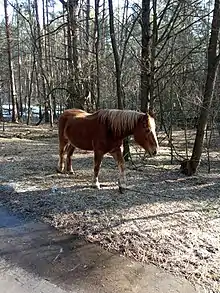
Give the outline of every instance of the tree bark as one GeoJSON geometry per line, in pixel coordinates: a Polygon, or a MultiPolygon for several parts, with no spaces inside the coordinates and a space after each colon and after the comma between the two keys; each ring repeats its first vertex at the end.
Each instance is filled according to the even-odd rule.
{"type": "Polygon", "coordinates": [[[41,36],[41,30],[39,16],[38,5],[38,1],[36,0],[34,0],[35,9],[36,17],[37,33],[38,43],[37,41],[38,57],[38,62],[40,69],[40,77],[42,89],[42,94],[44,102],[45,120],[46,124],[47,123],[50,121],[49,114],[49,103],[46,99],[47,96],[46,91],[46,85],[44,73],[43,54],[41,36]]]}
{"type": "Polygon", "coordinates": [[[100,107],[100,71],[99,56],[100,38],[99,18],[99,8],[100,2],[99,0],[95,0],[95,31],[96,35],[95,46],[95,51],[96,69],[96,86],[97,94],[96,105],[96,109],[99,109],[100,107]]]}
{"type": "Polygon", "coordinates": [[[208,67],[205,88],[203,100],[198,121],[198,124],[196,136],[193,149],[192,155],[189,161],[187,160],[183,161],[181,165],[181,172],[187,175],[192,175],[196,172],[200,162],[203,148],[203,143],[204,139],[205,131],[207,124],[209,112],[213,97],[215,85],[218,69],[220,58],[220,53],[218,53],[218,48],[220,25],[220,0],[215,0],[213,16],[210,39],[208,49],[208,67]]]}
{"type": "Polygon", "coordinates": [[[7,7],[7,0],[4,0],[4,4],[5,20],[6,35],[7,41],[8,62],[9,70],[9,77],[10,87],[10,91],[12,106],[12,122],[16,123],[18,122],[18,118],[16,97],[15,84],[13,70],[13,66],[11,48],[11,35],[9,21],[7,7]]]}
{"type": "Polygon", "coordinates": [[[149,111],[153,111],[154,109],[154,104],[155,96],[154,92],[155,88],[155,69],[156,51],[156,47],[158,39],[158,35],[157,18],[158,20],[157,11],[157,0],[153,0],[153,20],[152,35],[151,48],[150,69],[149,86],[149,90],[148,97],[150,98],[148,108],[149,106],[149,111]]]}
{"type": "Polygon", "coordinates": [[[109,14],[110,30],[110,34],[113,52],[114,56],[115,68],[116,81],[117,93],[117,101],[118,109],[123,109],[123,105],[122,100],[123,102],[122,96],[121,77],[121,67],[119,55],[116,42],[115,31],[114,22],[113,9],[112,0],[108,0],[109,6],[109,14]]]}
{"type": "Polygon", "coordinates": [[[142,26],[142,41],[141,62],[141,87],[140,91],[141,107],[141,111],[144,112],[148,111],[149,107],[150,99],[150,50],[150,0],[142,0],[142,18],[141,22],[142,26]]]}
{"type": "MultiPolygon", "coordinates": [[[[116,42],[115,31],[114,22],[113,9],[112,0],[108,0],[109,6],[109,14],[110,28],[110,32],[112,47],[114,56],[115,66],[116,83],[117,93],[117,103],[118,109],[123,109],[123,96],[121,82],[121,64],[116,42]]],[[[128,161],[130,156],[129,142],[128,138],[125,138],[123,142],[123,146],[124,150],[123,149],[123,154],[125,161],[128,161]]]]}
{"type": "Polygon", "coordinates": [[[74,107],[83,109],[85,102],[85,94],[82,87],[82,81],[80,77],[79,58],[77,44],[78,46],[78,25],[77,21],[78,17],[78,5],[79,0],[68,0],[67,2],[61,1],[67,9],[68,34],[68,61],[69,69],[68,92],[69,90],[68,107],[70,108],[74,107]]]}
{"type": "MultiPolygon", "coordinates": [[[[17,110],[18,108],[18,117],[19,121],[22,117],[23,115],[23,106],[22,91],[22,87],[21,70],[21,66],[22,62],[21,57],[21,48],[20,39],[21,41],[20,34],[20,27],[19,14],[16,15],[17,29],[17,40],[18,38],[17,49],[18,53],[17,55],[17,59],[18,77],[17,87],[18,89],[18,105],[17,110]]],[[[18,8],[18,3],[16,0],[16,5],[18,8]]]]}

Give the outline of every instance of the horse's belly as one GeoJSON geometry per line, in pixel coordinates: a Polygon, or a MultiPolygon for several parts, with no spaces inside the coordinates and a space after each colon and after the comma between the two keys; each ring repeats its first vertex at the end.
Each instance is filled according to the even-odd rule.
{"type": "Polygon", "coordinates": [[[71,139],[71,144],[80,149],[85,150],[91,151],[93,150],[93,146],[92,142],[86,141],[81,141],[83,140],[78,141],[73,139],[72,141],[71,139]]]}
{"type": "Polygon", "coordinates": [[[89,120],[72,120],[70,124],[68,125],[67,126],[65,132],[66,136],[71,144],[79,149],[91,151],[95,149],[95,150],[99,150],[103,152],[103,153],[107,153],[120,146],[122,142],[121,140],[114,139],[112,136],[108,137],[108,133],[107,133],[105,128],[99,126],[101,125],[97,124],[91,124],[89,120]]]}
{"type": "Polygon", "coordinates": [[[81,120],[71,120],[69,126],[68,124],[65,130],[65,134],[71,144],[76,147],[83,150],[93,150],[93,143],[94,135],[90,126],[88,125],[84,125],[80,124],[81,120]]]}

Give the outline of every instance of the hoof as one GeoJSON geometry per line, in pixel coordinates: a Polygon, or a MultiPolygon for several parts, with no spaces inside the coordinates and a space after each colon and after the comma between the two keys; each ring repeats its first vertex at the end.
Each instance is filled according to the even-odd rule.
{"type": "Polygon", "coordinates": [[[70,175],[72,175],[74,173],[73,170],[69,170],[66,172],[70,175]]]}
{"type": "Polygon", "coordinates": [[[64,170],[61,170],[58,168],[56,169],[57,173],[63,174],[64,172],[64,170]]]}
{"type": "Polygon", "coordinates": [[[95,188],[99,190],[101,189],[101,188],[100,184],[96,185],[95,184],[95,188]]]}
{"type": "Polygon", "coordinates": [[[92,181],[92,186],[97,189],[100,189],[100,184],[98,180],[98,177],[94,177],[92,181]]]}
{"type": "Polygon", "coordinates": [[[100,190],[101,188],[100,184],[96,184],[98,183],[94,184],[91,186],[95,189],[96,189],[100,190]]]}
{"type": "Polygon", "coordinates": [[[119,193],[122,194],[125,192],[126,188],[121,186],[119,186],[119,193]]]}

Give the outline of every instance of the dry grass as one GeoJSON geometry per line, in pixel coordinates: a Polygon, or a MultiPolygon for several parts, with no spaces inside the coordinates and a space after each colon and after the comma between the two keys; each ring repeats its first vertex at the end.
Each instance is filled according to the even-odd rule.
{"type": "MultiPolygon", "coordinates": [[[[100,182],[104,184],[103,188],[99,191],[91,188],[90,180],[92,176],[92,153],[77,151],[74,158],[73,167],[75,174],[71,176],[56,174],[55,170],[58,158],[57,131],[44,127],[27,127],[19,125],[7,124],[5,132],[0,131],[1,155],[0,159],[1,167],[1,203],[6,205],[11,209],[24,215],[40,218],[66,233],[76,234],[91,242],[95,242],[110,250],[115,251],[144,262],[152,262],[174,273],[183,275],[192,282],[198,282],[204,286],[208,292],[220,292],[220,171],[219,137],[216,135],[212,143],[211,154],[211,174],[207,174],[207,163],[204,155],[199,174],[192,177],[185,177],[179,173],[179,163],[170,164],[169,149],[164,140],[161,146],[161,153],[155,158],[148,158],[143,161],[143,153],[138,149],[133,148],[133,164],[129,163],[127,169],[128,190],[122,195],[118,193],[116,184],[117,178],[116,174],[117,170],[112,159],[108,157],[104,160],[100,175],[100,182]]],[[[183,154],[183,132],[175,131],[174,142],[178,152],[183,154]]],[[[192,139],[194,133],[190,133],[192,139]]]]}

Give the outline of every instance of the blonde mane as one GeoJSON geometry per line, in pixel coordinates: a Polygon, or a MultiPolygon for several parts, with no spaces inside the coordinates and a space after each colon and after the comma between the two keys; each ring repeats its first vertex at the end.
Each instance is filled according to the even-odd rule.
{"type": "Polygon", "coordinates": [[[110,128],[113,132],[113,133],[118,135],[122,135],[127,132],[129,132],[133,130],[137,124],[141,116],[144,116],[144,114],[136,111],[130,110],[126,110],[108,109],[98,110],[98,117],[102,123],[107,123],[110,128]]]}

